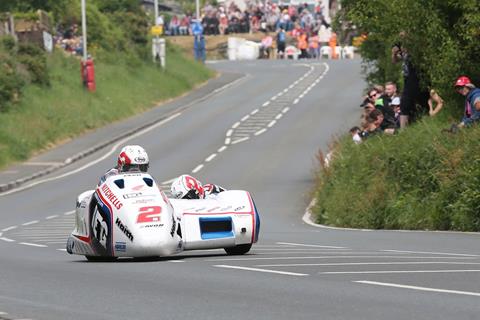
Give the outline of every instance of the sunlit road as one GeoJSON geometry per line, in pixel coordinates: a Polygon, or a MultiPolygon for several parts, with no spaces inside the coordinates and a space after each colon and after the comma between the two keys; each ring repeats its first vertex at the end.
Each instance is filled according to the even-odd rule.
{"type": "Polygon", "coordinates": [[[359,60],[303,62],[291,61],[220,62],[210,65],[217,70],[242,74],[231,85],[179,109],[166,108],[163,122],[124,141],[143,145],[150,155],[151,173],[161,184],[183,173],[193,174],[203,182],[213,182],[231,189],[249,189],[256,202],[262,221],[260,240],[246,256],[228,256],[221,250],[187,252],[178,256],[149,261],[120,260],[114,263],[89,263],[83,257],[69,255],[64,251],[66,238],[73,227],[73,210],[77,194],[95,185],[99,176],[113,165],[118,148],[113,145],[38,180],[64,176],[0,197],[0,319],[281,319],[478,319],[480,312],[480,242],[477,234],[336,230],[316,227],[303,223],[302,217],[310,201],[317,153],[320,148],[325,151],[335,135],[344,134],[353,125],[359,124],[359,102],[365,84],[361,76],[359,60]]]}

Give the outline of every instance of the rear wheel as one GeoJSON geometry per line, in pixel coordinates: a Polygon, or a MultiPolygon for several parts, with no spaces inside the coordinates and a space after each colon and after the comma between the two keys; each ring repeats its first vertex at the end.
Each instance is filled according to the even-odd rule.
{"type": "Polygon", "coordinates": [[[95,262],[112,262],[117,260],[117,257],[98,256],[91,256],[87,255],[85,256],[88,261],[95,262]]]}
{"type": "Polygon", "coordinates": [[[241,255],[245,254],[251,249],[252,245],[253,244],[242,244],[240,245],[236,245],[238,246],[224,248],[224,249],[228,255],[241,255]]]}

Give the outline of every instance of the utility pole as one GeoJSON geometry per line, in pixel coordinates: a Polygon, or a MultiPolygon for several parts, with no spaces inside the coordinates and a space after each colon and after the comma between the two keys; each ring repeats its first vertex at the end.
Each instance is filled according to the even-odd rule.
{"type": "Polygon", "coordinates": [[[200,7],[199,0],[196,0],[196,18],[199,22],[200,20],[200,7]]]}
{"type": "MultiPolygon", "coordinates": [[[[156,63],[159,59],[159,61],[162,68],[165,69],[166,65],[166,43],[165,39],[161,38],[160,38],[158,34],[156,34],[153,40],[152,47],[153,58],[156,63]]],[[[154,0],[155,27],[159,27],[159,19],[158,4],[158,0],[154,0]]],[[[162,24],[162,28],[164,27],[162,24]]],[[[163,28],[162,31],[163,33],[163,28]]]]}
{"type": "Polygon", "coordinates": [[[83,48],[83,60],[86,61],[88,56],[87,55],[87,34],[86,15],[86,5],[85,1],[87,0],[81,0],[81,4],[82,28],[83,48]]]}

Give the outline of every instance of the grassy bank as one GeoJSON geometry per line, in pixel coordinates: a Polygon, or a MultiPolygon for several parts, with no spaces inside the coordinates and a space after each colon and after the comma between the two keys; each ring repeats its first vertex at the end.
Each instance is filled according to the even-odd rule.
{"type": "Polygon", "coordinates": [[[162,101],[181,95],[212,76],[213,72],[201,65],[183,56],[179,50],[168,44],[167,61],[167,69],[163,71],[151,63],[136,62],[134,66],[124,61],[120,54],[110,63],[96,61],[95,67],[97,86],[97,92],[91,94],[81,87],[79,60],[66,56],[59,50],[48,58],[48,66],[51,82],[50,86],[28,85],[23,91],[21,100],[7,112],[0,113],[0,168],[17,161],[25,160],[38,151],[87,131],[130,116],[148,109],[162,101]]]}
{"type": "Polygon", "coordinates": [[[441,230],[480,231],[480,192],[478,188],[480,184],[480,147],[478,143],[480,136],[480,127],[468,128],[457,134],[441,132],[453,119],[427,118],[393,136],[384,135],[371,138],[358,146],[353,143],[350,136],[346,136],[338,142],[334,158],[329,167],[323,167],[319,170],[317,190],[315,196],[317,201],[314,211],[318,223],[346,227],[382,229],[416,229],[441,230]]]}

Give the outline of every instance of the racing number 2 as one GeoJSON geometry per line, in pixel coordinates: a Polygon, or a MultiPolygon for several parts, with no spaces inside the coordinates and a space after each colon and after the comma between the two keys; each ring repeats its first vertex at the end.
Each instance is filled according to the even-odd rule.
{"type": "Polygon", "coordinates": [[[137,217],[137,223],[145,223],[156,222],[160,222],[161,211],[161,207],[159,206],[151,206],[147,207],[141,207],[139,211],[139,213],[137,217]]]}

